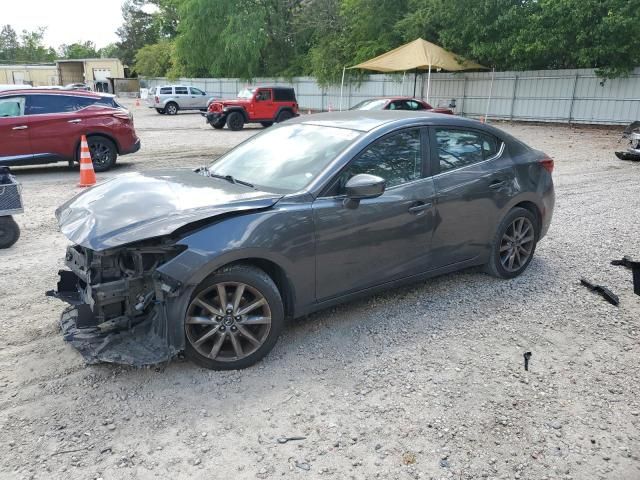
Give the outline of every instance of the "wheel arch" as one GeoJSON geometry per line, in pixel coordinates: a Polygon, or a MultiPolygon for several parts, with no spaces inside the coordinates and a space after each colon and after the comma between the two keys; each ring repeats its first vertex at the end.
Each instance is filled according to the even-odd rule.
{"type": "MultiPolygon", "coordinates": [[[[88,141],[92,137],[102,137],[113,142],[116,147],[116,151],[119,156],[121,153],[121,148],[118,142],[115,137],[107,133],[101,132],[90,132],[85,134],[88,141]]],[[[81,138],[79,138],[75,144],[74,155],[74,160],[79,161],[81,138]]]]}
{"type": "Polygon", "coordinates": [[[510,211],[516,208],[522,208],[532,213],[536,219],[538,236],[540,234],[542,227],[542,214],[537,204],[529,200],[525,200],[518,203],[512,206],[509,210],[510,211]]]}
{"type": "Polygon", "coordinates": [[[226,112],[224,112],[226,119],[229,115],[234,112],[240,112],[243,116],[245,123],[249,123],[249,117],[248,112],[242,107],[238,106],[235,106],[231,107],[226,107],[226,112]]]}
{"type": "Polygon", "coordinates": [[[275,114],[273,118],[275,123],[275,121],[280,114],[281,112],[286,111],[290,112],[295,118],[296,115],[292,106],[282,106],[280,107],[279,107],[275,114]]]}

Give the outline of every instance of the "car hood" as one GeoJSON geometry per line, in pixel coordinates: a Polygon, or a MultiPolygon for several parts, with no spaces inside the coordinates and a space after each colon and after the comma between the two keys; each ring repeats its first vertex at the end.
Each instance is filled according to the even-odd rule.
{"type": "Polygon", "coordinates": [[[251,103],[251,99],[246,99],[239,98],[235,99],[219,100],[215,100],[215,103],[218,103],[223,105],[224,106],[243,106],[247,105],[251,103]]]}
{"type": "Polygon", "coordinates": [[[283,195],[253,190],[249,187],[202,175],[191,170],[158,170],[123,174],[99,184],[79,194],[63,204],[55,211],[61,232],[70,240],[92,250],[102,250],[145,239],[169,234],[190,223],[228,213],[268,208],[274,205],[283,195]]]}

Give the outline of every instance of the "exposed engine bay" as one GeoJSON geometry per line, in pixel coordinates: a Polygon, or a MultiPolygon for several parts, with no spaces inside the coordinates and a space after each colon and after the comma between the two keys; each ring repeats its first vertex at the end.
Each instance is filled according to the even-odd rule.
{"type": "Polygon", "coordinates": [[[61,270],[57,290],[47,293],[73,305],[61,317],[61,326],[65,339],[79,349],[89,364],[101,361],[127,363],[134,365],[151,364],[166,360],[172,356],[171,348],[167,341],[164,303],[167,297],[175,293],[178,286],[166,283],[156,269],[179,253],[182,249],[173,245],[157,246],[123,247],[98,252],[76,244],[67,248],[65,262],[69,270],[61,270]]]}

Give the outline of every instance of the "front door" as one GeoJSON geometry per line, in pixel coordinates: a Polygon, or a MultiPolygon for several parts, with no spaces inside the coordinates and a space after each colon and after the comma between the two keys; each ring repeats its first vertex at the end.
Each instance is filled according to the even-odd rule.
{"type": "Polygon", "coordinates": [[[189,87],[190,93],[190,97],[191,107],[197,109],[207,109],[207,104],[208,98],[205,93],[201,90],[197,88],[193,87],[189,87]]]}
{"type": "Polygon", "coordinates": [[[27,163],[32,159],[32,152],[30,140],[30,135],[28,119],[24,114],[25,108],[25,96],[0,97],[0,165],[15,165],[27,163]]]}
{"type": "Polygon", "coordinates": [[[272,89],[259,89],[255,94],[254,117],[257,119],[271,119],[274,114],[274,106],[272,93],[272,89]]]}
{"type": "Polygon", "coordinates": [[[434,127],[431,132],[432,156],[432,169],[439,173],[433,177],[437,194],[436,201],[439,219],[433,238],[434,267],[438,267],[474,259],[483,253],[490,246],[496,231],[500,212],[517,191],[514,169],[501,141],[490,134],[474,130],[449,127],[434,127]]]}
{"type": "Polygon", "coordinates": [[[73,159],[75,155],[75,148],[82,134],[86,134],[88,119],[86,115],[81,115],[77,110],[83,105],[79,103],[81,97],[62,95],[55,95],[35,93],[31,93],[27,95],[26,108],[26,114],[29,121],[34,158],[43,162],[48,161],[52,162],[73,159]]]}
{"type": "Polygon", "coordinates": [[[432,180],[428,175],[428,163],[424,162],[428,137],[426,129],[410,128],[381,138],[355,157],[333,182],[324,196],[319,197],[313,204],[314,220],[316,232],[316,299],[321,301],[397,279],[420,273],[429,270],[431,237],[435,219],[432,207],[435,191],[432,180]],[[356,208],[347,208],[343,191],[346,180],[359,173],[368,173],[386,179],[386,191],[378,198],[361,200],[356,208]]]}

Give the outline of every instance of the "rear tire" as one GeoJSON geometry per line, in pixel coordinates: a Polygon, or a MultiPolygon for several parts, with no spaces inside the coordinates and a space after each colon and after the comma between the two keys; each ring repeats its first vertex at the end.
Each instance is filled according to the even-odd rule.
{"type": "Polygon", "coordinates": [[[284,110],[279,113],[276,119],[276,122],[279,123],[283,122],[293,117],[294,116],[292,112],[288,110],[284,110]]]}
{"type": "Polygon", "coordinates": [[[4,249],[10,247],[17,242],[20,236],[20,230],[18,225],[11,216],[0,216],[0,249],[4,249]]]}
{"type": "Polygon", "coordinates": [[[179,109],[178,105],[174,102],[170,102],[165,106],[164,110],[166,114],[171,115],[175,115],[177,114],[179,109]]]}
{"type": "Polygon", "coordinates": [[[244,125],[244,117],[240,112],[234,111],[229,114],[226,122],[229,129],[233,131],[237,131],[242,129],[244,125]]]}
{"type": "Polygon", "coordinates": [[[539,236],[539,222],[535,215],[526,209],[518,207],[511,210],[504,218],[498,228],[492,244],[491,256],[485,268],[486,272],[498,278],[508,279],[516,277],[525,271],[533,257],[539,236]]]}
{"type": "Polygon", "coordinates": [[[165,114],[165,113],[164,109],[157,108],[154,110],[156,110],[158,114],[165,114]]]}
{"type": "Polygon", "coordinates": [[[205,279],[195,291],[189,304],[184,322],[185,334],[185,355],[198,365],[213,370],[232,370],[245,368],[254,364],[264,357],[275,345],[284,325],[284,309],[281,296],[273,280],[263,271],[255,267],[244,265],[233,265],[224,268],[205,279]]]}
{"type": "Polygon", "coordinates": [[[110,169],[116,163],[117,155],[117,149],[114,143],[105,137],[89,137],[87,141],[89,146],[94,169],[97,172],[104,172],[110,169]]]}

